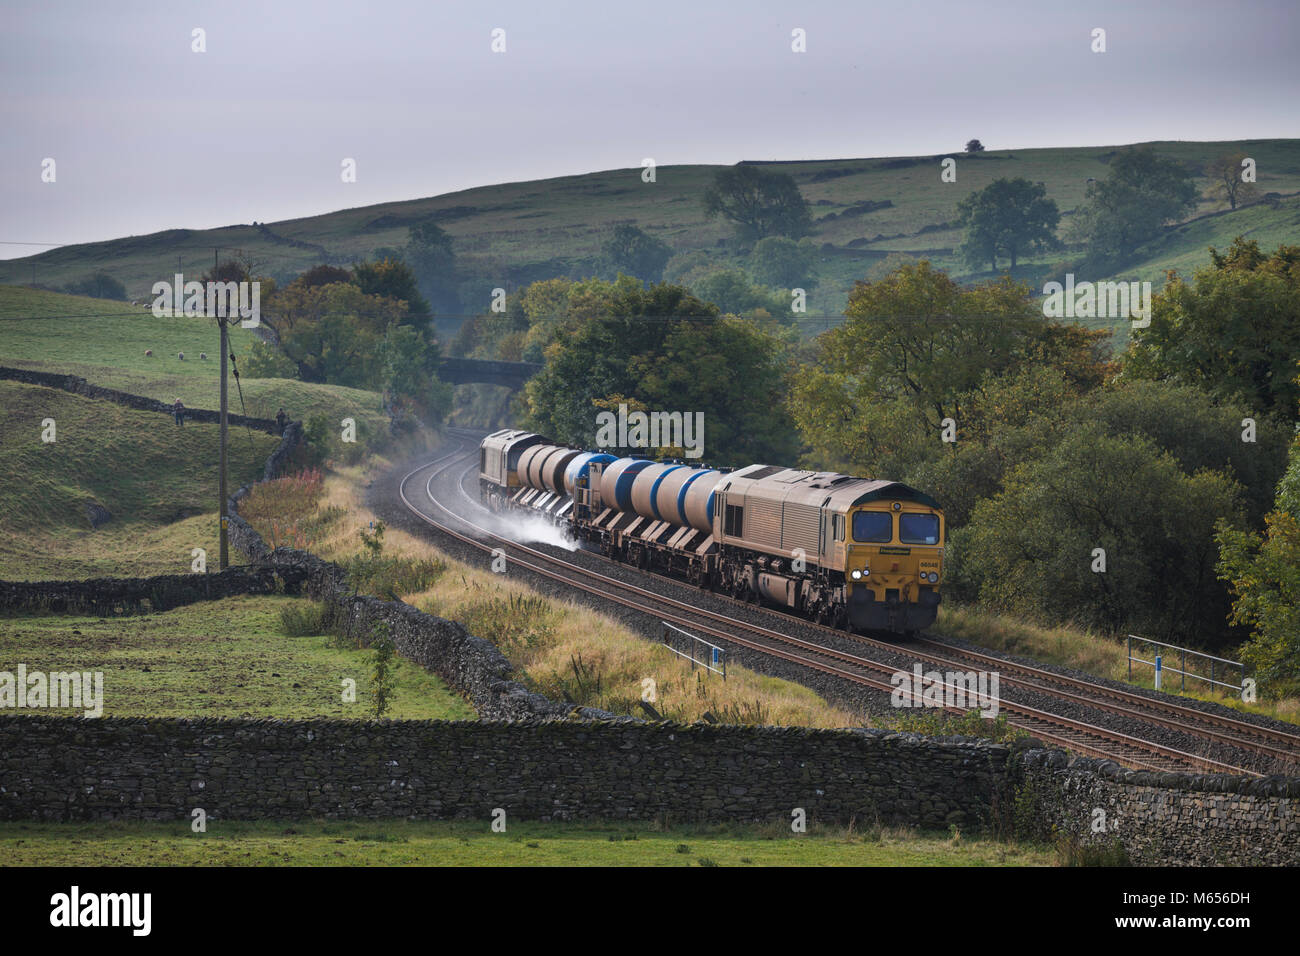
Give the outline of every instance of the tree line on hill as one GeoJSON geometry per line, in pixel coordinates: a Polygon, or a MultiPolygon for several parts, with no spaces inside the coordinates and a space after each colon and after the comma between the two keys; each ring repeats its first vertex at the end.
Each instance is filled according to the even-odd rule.
{"type": "MultiPolygon", "coordinates": [[[[432,330],[430,305],[421,295],[413,272],[401,261],[362,262],[350,269],[327,265],[314,266],[280,288],[271,277],[257,277],[262,285],[262,324],[267,337],[254,340],[240,365],[249,378],[285,378],[380,391],[397,421],[440,423],[451,407],[451,388],[436,377],[442,351],[432,330]]],[[[203,277],[203,281],[251,281],[253,277],[248,262],[228,259],[203,277]]]]}
{"type": "MultiPolygon", "coordinates": [[[[669,281],[682,284],[728,313],[747,314],[759,311],[790,318],[790,289],[813,290],[818,284],[820,251],[810,236],[815,229],[810,206],[791,175],[750,163],[718,170],[700,197],[705,219],[721,219],[732,225],[734,241],[721,257],[701,248],[679,250],[633,224],[616,224],[593,258],[574,265],[569,278],[632,276],[646,282],[669,281]]],[[[956,253],[971,269],[995,272],[1003,262],[1014,272],[1025,256],[1064,249],[1067,239],[1082,258],[1059,264],[1055,271],[1105,275],[1131,261],[1140,248],[1194,209],[1200,196],[1188,167],[1161,155],[1150,147],[1132,147],[1109,156],[1107,177],[1088,182],[1085,198],[1062,231],[1063,214],[1044,186],[1019,177],[998,179],[957,202],[955,222],[964,232],[956,253]]],[[[465,275],[457,261],[453,238],[441,227],[437,213],[409,227],[405,246],[376,248],[372,259],[404,263],[411,271],[422,299],[435,314],[459,315],[468,302],[480,297],[485,277],[465,275]]],[[[1216,156],[1202,171],[1208,182],[1207,196],[1234,209],[1257,196],[1256,186],[1243,168],[1244,152],[1216,156]]],[[[69,285],[65,291],[114,299],[126,298],[124,286],[103,270],[69,285]]],[[[978,157],[985,149],[978,139],[966,143],[965,155],[978,157]]]]}

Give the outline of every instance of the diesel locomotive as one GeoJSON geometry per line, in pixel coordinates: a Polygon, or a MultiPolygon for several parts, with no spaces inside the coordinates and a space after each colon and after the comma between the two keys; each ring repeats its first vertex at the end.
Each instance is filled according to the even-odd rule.
{"type": "Polygon", "coordinates": [[[674,575],[698,586],[790,609],[821,624],[864,632],[877,631],[909,636],[933,623],[938,611],[944,549],[944,516],[935,499],[902,483],[757,464],[730,471],[574,449],[525,431],[505,429],[485,437],[480,446],[480,486],[483,502],[495,511],[519,510],[547,517],[594,551],[641,568],[674,575]]]}

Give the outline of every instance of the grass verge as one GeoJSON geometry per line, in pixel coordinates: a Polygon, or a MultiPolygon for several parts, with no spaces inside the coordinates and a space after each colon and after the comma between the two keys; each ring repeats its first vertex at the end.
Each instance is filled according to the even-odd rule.
{"type": "Polygon", "coordinates": [[[351,865],[532,866],[1044,866],[1057,862],[1052,849],[979,838],[887,828],[824,828],[811,823],[808,834],[793,835],[785,823],[766,826],[666,827],[648,823],[557,823],[509,822],[506,833],[491,833],[487,819],[480,822],[223,822],[210,820],[207,834],[191,834],[188,823],[0,824],[0,857],[10,866],[158,865],[311,866],[351,865]]]}
{"type": "MultiPolygon", "coordinates": [[[[1092,631],[1065,625],[1046,626],[1028,622],[976,607],[946,603],[941,606],[938,620],[933,630],[937,634],[955,638],[983,647],[1029,658],[1149,689],[1153,687],[1152,668],[1135,663],[1132,682],[1128,677],[1128,664],[1125,642],[1092,631]]],[[[1300,724],[1300,699],[1289,697],[1277,699],[1259,698],[1252,704],[1230,694],[1197,689],[1198,682],[1189,680],[1186,693],[1170,683],[1177,675],[1166,674],[1163,690],[1181,696],[1217,703],[1244,713],[1255,714],[1300,724]]],[[[1135,655],[1151,659],[1149,654],[1135,651],[1135,655]]]]}

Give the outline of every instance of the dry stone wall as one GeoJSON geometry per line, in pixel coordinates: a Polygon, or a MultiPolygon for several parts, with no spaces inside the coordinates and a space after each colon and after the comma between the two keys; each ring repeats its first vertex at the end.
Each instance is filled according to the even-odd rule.
{"type": "Polygon", "coordinates": [[[1008,748],[980,742],[946,743],[895,733],[569,720],[494,722],[188,719],[83,719],[21,716],[0,718],[0,820],[186,820],[196,806],[215,819],[335,817],[355,818],[488,819],[495,808],[504,808],[508,819],[654,819],[662,816],[689,821],[790,821],[794,809],[803,808],[809,822],[906,824],[934,829],[984,826],[1006,778],[1008,748]]]}
{"type": "MultiPolygon", "coordinates": [[[[108,401],[134,409],[171,415],[172,407],[161,401],[91,384],[85,379],[77,376],[0,366],[0,378],[27,384],[55,388],[94,399],[108,401]]],[[[231,426],[252,428],[275,435],[278,429],[275,420],[228,414],[228,422],[231,426]]],[[[194,422],[219,423],[220,415],[218,411],[186,408],[185,419],[194,422]]]]}
{"type": "Polygon", "coordinates": [[[789,823],[800,808],[810,822],[902,825],[926,829],[1001,830],[1026,816],[1043,840],[1068,832],[1084,844],[1121,843],[1134,863],[1149,865],[1300,865],[1299,780],[1250,781],[1201,775],[1146,774],[1065,754],[955,738],[940,739],[878,730],[823,730],[562,719],[481,722],[203,719],[148,719],[0,716],[0,820],[185,820],[199,806],[213,819],[353,818],[484,819],[501,807],[512,820],[614,819],[789,823]],[[1093,832],[1099,808],[1112,826],[1093,832]]]}
{"type": "Polygon", "coordinates": [[[0,607],[12,612],[71,613],[105,616],[162,611],[202,601],[215,600],[245,594],[300,593],[305,574],[296,568],[259,567],[255,568],[231,568],[218,573],[163,575],[140,578],[108,578],[74,581],[0,582],[0,607]]]}
{"type": "Polygon", "coordinates": [[[1012,769],[1020,819],[1030,822],[1033,835],[1047,840],[1055,833],[1069,833],[1082,845],[1102,846],[1119,842],[1134,863],[1146,865],[1300,865],[1300,779],[1279,777],[1256,779],[1210,774],[1188,774],[1131,770],[1111,761],[1069,756],[1061,751],[1035,750],[1019,755],[1012,769]]]}

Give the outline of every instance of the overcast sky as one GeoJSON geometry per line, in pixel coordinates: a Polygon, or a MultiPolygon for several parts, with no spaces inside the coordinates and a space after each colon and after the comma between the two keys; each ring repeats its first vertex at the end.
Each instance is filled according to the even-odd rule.
{"type": "Polygon", "coordinates": [[[178,2],[3,0],[0,258],[44,250],[14,242],[70,243],[158,231],[276,220],[502,182],[638,166],[645,156],[665,164],[926,154],[955,150],[973,136],[992,148],[1117,144],[1158,139],[1221,140],[1300,136],[1300,1],[1284,0],[912,2],[769,0],[447,2],[443,0],[237,0],[178,2]],[[340,182],[343,158],[357,161],[357,183],[340,182]],[[1092,53],[1092,30],[1105,28],[1107,53],[1092,53]],[[806,30],[806,53],[792,53],[791,31],[806,30]],[[56,183],[40,181],[45,158],[56,160],[56,183]],[[206,33],[206,53],[191,52],[195,27],[206,33]],[[506,53],[491,52],[495,28],[505,30],[506,53]]]}

